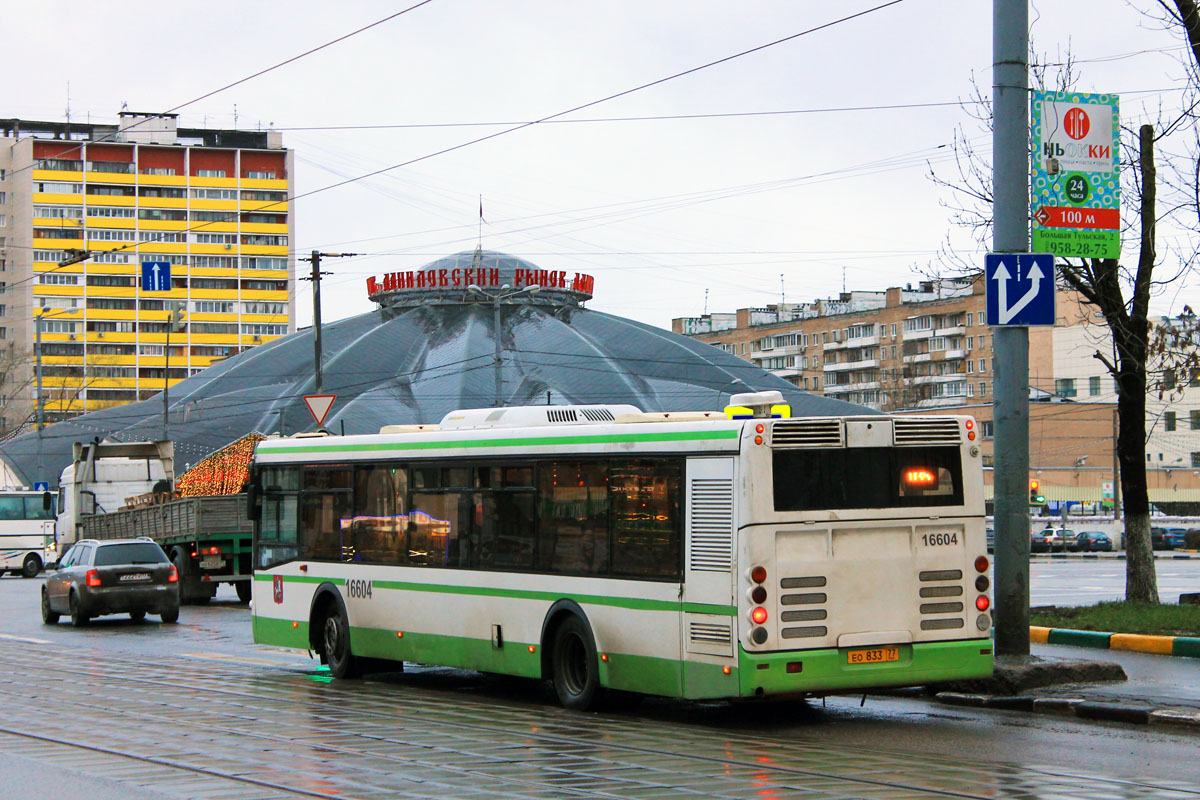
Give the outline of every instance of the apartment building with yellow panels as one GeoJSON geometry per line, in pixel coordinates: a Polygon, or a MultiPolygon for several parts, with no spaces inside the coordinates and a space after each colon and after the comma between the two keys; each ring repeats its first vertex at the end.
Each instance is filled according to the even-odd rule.
{"type": "Polygon", "coordinates": [[[225,357],[292,332],[295,328],[292,187],[293,155],[276,132],[177,128],[175,116],[122,113],[116,126],[0,120],[0,268],[0,343],[10,363],[25,366],[6,370],[0,393],[0,430],[12,430],[33,419],[35,344],[40,330],[44,414],[47,422],[148,397],[225,357]],[[143,262],[170,263],[170,291],[147,291],[142,288],[143,262]],[[187,311],[182,330],[168,332],[168,317],[177,302],[187,311]],[[67,265],[74,250],[88,253],[86,260],[67,265]]]}

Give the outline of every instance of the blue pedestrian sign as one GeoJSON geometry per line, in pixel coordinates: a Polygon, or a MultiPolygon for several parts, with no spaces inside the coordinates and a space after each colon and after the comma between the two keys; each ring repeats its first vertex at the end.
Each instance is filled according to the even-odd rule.
{"type": "Polygon", "coordinates": [[[987,308],[986,322],[991,326],[1014,326],[1053,325],[1055,321],[1055,297],[1056,275],[1053,254],[988,254],[985,258],[985,273],[987,308]]]}
{"type": "Polygon", "coordinates": [[[39,481],[34,483],[34,491],[44,492],[49,490],[49,486],[48,482],[43,481],[39,481]]]}
{"type": "Polygon", "coordinates": [[[167,292],[171,290],[171,265],[169,261],[142,261],[142,276],[141,287],[142,291],[159,292],[167,292]]]}

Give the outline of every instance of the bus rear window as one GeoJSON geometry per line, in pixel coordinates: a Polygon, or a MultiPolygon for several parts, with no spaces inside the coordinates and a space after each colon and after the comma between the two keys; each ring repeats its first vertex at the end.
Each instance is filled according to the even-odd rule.
{"type": "Polygon", "coordinates": [[[790,511],[962,505],[963,501],[960,453],[958,447],[926,447],[922,448],[854,448],[830,450],[777,450],[773,452],[773,496],[775,511],[790,511]]]}

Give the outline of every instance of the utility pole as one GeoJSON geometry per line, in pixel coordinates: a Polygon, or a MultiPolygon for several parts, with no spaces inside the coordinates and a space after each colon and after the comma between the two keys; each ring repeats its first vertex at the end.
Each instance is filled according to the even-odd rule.
{"type": "Polygon", "coordinates": [[[166,340],[164,351],[164,378],[163,401],[162,441],[169,441],[169,393],[170,379],[169,375],[170,343],[170,335],[172,331],[183,331],[185,312],[185,301],[173,301],[171,305],[167,323],[166,340]]]}
{"type": "MultiPolygon", "coordinates": [[[[994,393],[995,441],[1005,443],[995,451],[995,650],[997,655],[1029,655],[1029,519],[1028,475],[1029,469],[1028,328],[1004,325],[994,328],[996,375],[994,393]]],[[[1001,254],[1029,252],[1028,0],[993,0],[993,135],[994,251],[1001,254]]]]}
{"type": "Polygon", "coordinates": [[[515,296],[536,294],[541,288],[537,284],[526,286],[517,290],[511,290],[511,285],[506,284],[501,287],[499,292],[494,294],[484,291],[477,285],[473,284],[468,286],[468,291],[471,295],[481,297],[493,303],[493,318],[494,354],[493,358],[494,378],[494,407],[499,408],[503,406],[502,373],[502,359],[501,302],[515,296]]]}
{"type": "Polygon", "coordinates": [[[320,282],[323,275],[332,274],[320,271],[320,262],[322,258],[332,258],[353,257],[359,255],[355,253],[322,253],[314,249],[309,258],[300,261],[310,261],[312,265],[311,277],[305,278],[299,280],[311,280],[313,284],[314,373],[315,383],[315,393],[319,394],[323,392],[322,355],[320,282]]]}

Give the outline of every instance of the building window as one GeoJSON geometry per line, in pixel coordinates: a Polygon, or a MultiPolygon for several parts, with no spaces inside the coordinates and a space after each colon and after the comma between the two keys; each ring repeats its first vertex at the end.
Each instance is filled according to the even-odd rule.
{"type": "Polygon", "coordinates": [[[1101,391],[1101,376],[1091,376],[1089,379],[1089,395],[1094,397],[1100,395],[1101,391]]]}
{"type": "Polygon", "coordinates": [[[979,382],[979,394],[981,397],[987,394],[987,382],[979,382]]]}
{"type": "Polygon", "coordinates": [[[1055,395],[1061,398],[1072,398],[1076,396],[1075,378],[1065,378],[1063,379],[1056,379],[1055,384],[1055,395]]]}
{"type": "Polygon", "coordinates": [[[973,362],[968,359],[966,363],[967,369],[967,373],[970,374],[974,373],[973,362]]]}
{"type": "Polygon", "coordinates": [[[1200,452],[1191,452],[1191,464],[1193,468],[1200,468],[1200,452]]]}
{"type": "Polygon", "coordinates": [[[247,171],[245,177],[249,179],[260,179],[273,180],[277,179],[277,173],[273,171],[247,171]]]}
{"type": "Polygon", "coordinates": [[[978,371],[981,373],[985,372],[986,359],[980,358],[978,361],[978,371]]]}
{"type": "Polygon", "coordinates": [[[174,176],[176,172],[175,168],[169,167],[146,167],[142,169],[142,174],[148,175],[169,176],[174,176]]]}
{"type": "Polygon", "coordinates": [[[1172,432],[1176,430],[1176,412],[1172,411],[1169,411],[1164,413],[1164,430],[1168,432],[1172,432]]]}
{"type": "Polygon", "coordinates": [[[966,312],[966,326],[973,326],[973,312],[966,312]]]}
{"type": "Polygon", "coordinates": [[[226,178],[226,170],[210,169],[199,169],[195,173],[196,177],[213,178],[226,178]]]}
{"type": "Polygon", "coordinates": [[[1200,430],[1200,409],[1194,409],[1190,411],[1190,430],[1200,430]]]}

